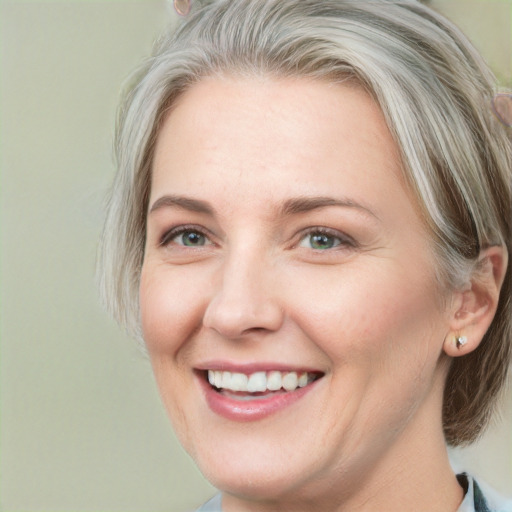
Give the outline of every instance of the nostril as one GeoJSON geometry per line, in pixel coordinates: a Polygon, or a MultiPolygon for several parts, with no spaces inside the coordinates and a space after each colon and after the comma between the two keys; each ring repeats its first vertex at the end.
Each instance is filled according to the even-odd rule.
{"type": "Polygon", "coordinates": [[[248,334],[259,334],[276,331],[281,327],[284,316],[280,308],[270,300],[259,300],[253,296],[249,297],[229,297],[227,293],[223,293],[213,299],[206,309],[203,319],[203,326],[216,332],[224,337],[232,339],[236,339],[248,334]]]}
{"type": "Polygon", "coordinates": [[[263,327],[253,327],[248,329],[247,329],[241,334],[258,333],[263,333],[266,331],[268,331],[269,330],[263,327]]]}

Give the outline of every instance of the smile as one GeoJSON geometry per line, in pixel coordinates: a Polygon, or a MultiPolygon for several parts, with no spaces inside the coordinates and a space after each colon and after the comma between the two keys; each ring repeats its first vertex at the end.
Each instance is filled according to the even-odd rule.
{"type": "Polygon", "coordinates": [[[233,371],[214,369],[200,371],[203,377],[199,379],[208,405],[213,412],[231,421],[253,421],[262,419],[285,409],[298,401],[308,393],[323,376],[323,372],[299,371],[259,370],[245,373],[233,371]]]}
{"type": "Polygon", "coordinates": [[[289,372],[273,371],[266,372],[262,371],[255,372],[249,375],[241,373],[226,371],[220,371],[208,370],[208,380],[210,384],[219,390],[225,390],[242,393],[262,393],[282,390],[287,391],[293,391],[299,388],[303,388],[318,378],[318,374],[303,372],[299,373],[294,371],[289,372]]]}

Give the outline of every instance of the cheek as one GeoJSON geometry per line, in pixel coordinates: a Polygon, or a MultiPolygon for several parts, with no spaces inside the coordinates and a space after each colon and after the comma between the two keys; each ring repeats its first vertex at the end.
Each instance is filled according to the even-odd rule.
{"type": "Polygon", "coordinates": [[[188,407],[192,401],[191,394],[194,388],[192,375],[186,363],[187,359],[188,341],[201,323],[202,295],[197,282],[193,282],[190,277],[182,276],[183,272],[172,271],[167,267],[160,265],[152,265],[145,263],[142,270],[139,295],[143,335],[152,365],[154,375],[161,397],[177,435],[186,449],[190,448],[189,433],[190,428],[188,407]]]}
{"type": "Polygon", "coordinates": [[[446,323],[437,292],[434,288],[432,276],[399,265],[391,266],[377,264],[347,267],[341,271],[328,273],[317,272],[311,275],[294,276],[294,286],[291,278],[284,285],[295,292],[289,299],[297,304],[294,313],[294,321],[301,325],[332,359],[343,362],[356,359],[365,364],[377,360],[381,362],[387,359],[392,363],[391,354],[397,352],[396,362],[408,357],[423,360],[434,351],[436,357],[442,343],[446,323]]]}
{"type": "Polygon", "coordinates": [[[205,300],[205,290],[200,285],[200,280],[197,275],[191,276],[187,271],[173,270],[160,266],[145,264],[142,270],[140,288],[140,305],[143,336],[150,354],[154,352],[176,352],[182,344],[201,323],[205,300]]]}
{"type": "MultiPolygon", "coordinates": [[[[308,289],[308,297],[296,311],[296,322],[300,322],[303,330],[329,358],[332,371],[329,376],[331,393],[337,403],[344,404],[346,415],[330,414],[326,420],[334,431],[341,425],[366,425],[361,431],[368,432],[366,428],[373,428],[384,436],[400,430],[427,396],[436,375],[446,328],[444,315],[439,306],[438,296],[427,276],[409,275],[398,268],[380,272],[368,269],[365,273],[354,272],[322,281],[316,278],[314,288],[304,285],[294,296],[301,296],[308,289]],[[333,282],[342,283],[334,289],[330,288],[333,282]]],[[[362,440],[356,435],[354,447],[362,440]]]]}

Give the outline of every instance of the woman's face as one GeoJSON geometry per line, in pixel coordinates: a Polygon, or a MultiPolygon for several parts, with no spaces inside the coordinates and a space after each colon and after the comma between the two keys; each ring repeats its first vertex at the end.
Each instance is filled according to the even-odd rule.
{"type": "Polygon", "coordinates": [[[205,79],[183,95],[161,128],[155,152],[140,293],[143,332],[161,395],[180,439],[208,479],[217,487],[239,496],[278,499],[293,495],[302,500],[334,489],[338,494],[380,474],[403,470],[403,463],[442,438],[440,413],[445,369],[440,353],[449,328],[449,314],[435,280],[430,240],[402,180],[398,152],[380,111],[367,94],[357,87],[297,79],[211,79],[205,79]]]}

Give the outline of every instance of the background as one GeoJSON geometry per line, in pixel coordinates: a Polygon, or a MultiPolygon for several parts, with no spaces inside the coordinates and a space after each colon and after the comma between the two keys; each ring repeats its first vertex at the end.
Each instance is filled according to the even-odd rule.
{"type": "MultiPolygon", "coordinates": [[[[96,247],[102,219],[103,196],[114,172],[111,151],[115,110],[122,82],[149,50],[156,35],[177,18],[165,0],[28,1],[0,0],[0,143],[1,193],[0,342],[0,511],[5,512],[132,512],[181,512],[193,509],[214,493],[176,441],[159,400],[148,363],[135,346],[100,309],[93,279],[96,247]]],[[[465,30],[487,58],[503,85],[512,85],[512,0],[434,0],[431,4],[447,14],[465,30]]],[[[502,418],[476,447],[453,453],[454,464],[479,476],[504,493],[512,494],[512,394],[510,390],[502,406],[502,418]]]]}

